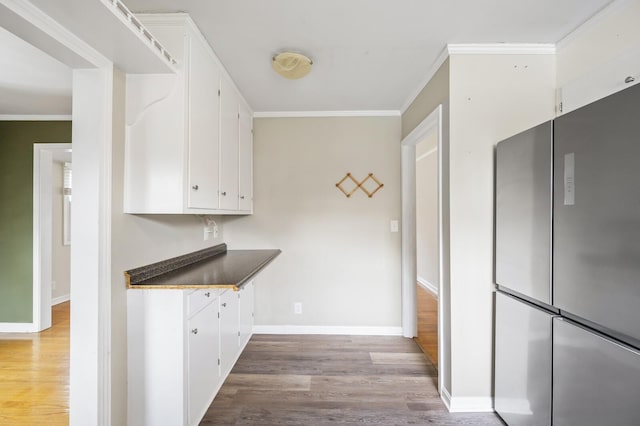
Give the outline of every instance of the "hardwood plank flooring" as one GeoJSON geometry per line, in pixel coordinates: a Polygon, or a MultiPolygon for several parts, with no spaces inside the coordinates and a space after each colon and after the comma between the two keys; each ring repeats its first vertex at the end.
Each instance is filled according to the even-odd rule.
{"type": "Polygon", "coordinates": [[[417,327],[417,336],[415,340],[437,369],[438,363],[438,298],[432,293],[421,286],[417,284],[417,312],[418,316],[417,327]]]}
{"type": "Polygon", "coordinates": [[[40,333],[0,333],[0,425],[49,425],[56,426],[69,424],[69,349],[70,301],[52,307],[52,327],[40,333]]]}
{"type": "Polygon", "coordinates": [[[449,414],[437,393],[436,370],[413,340],[397,337],[290,335],[254,335],[206,414],[200,425],[297,425],[360,424],[383,425],[432,424],[443,425],[503,425],[494,413],[471,414],[467,413],[449,414]]]}

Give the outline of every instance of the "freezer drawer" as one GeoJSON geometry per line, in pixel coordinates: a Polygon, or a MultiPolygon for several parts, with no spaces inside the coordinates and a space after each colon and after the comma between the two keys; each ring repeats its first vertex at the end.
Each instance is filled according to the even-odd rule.
{"type": "Polygon", "coordinates": [[[510,426],[529,425],[541,426],[551,424],[552,354],[552,314],[500,292],[496,292],[495,371],[495,410],[510,426]]]}
{"type": "Polygon", "coordinates": [[[640,424],[640,353],[618,344],[611,340],[566,320],[557,318],[553,322],[553,426],[571,425],[590,426],[614,425],[619,426],[640,424]]]}
{"type": "Polygon", "coordinates": [[[552,305],[550,284],[551,266],[551,247],[552,123],[547,122],[498,143],[496,150],[496,282],[525,296],[552,305]]]}
{"type": "Polygon", "coordinates": [[[554,305],[567,312],[608,329],[623,340],[635,340],[634,345],[640,344],[640,260],[640,110],[640,84],[558,118],[554,125],[554,215],[553,232],[554,246],[553,263],[554,305]]]}

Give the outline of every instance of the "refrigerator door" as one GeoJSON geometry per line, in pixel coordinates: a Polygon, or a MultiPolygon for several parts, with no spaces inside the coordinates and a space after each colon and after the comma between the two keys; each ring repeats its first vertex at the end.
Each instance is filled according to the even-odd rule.
{"type": "Polygon", "coordinates": [[[551,305],[551,212],[552,160],[552,122],[547,122],[498,143],[496,150],[496,282],[501,286],[506,287],[526,297],[551,305]]]}
{"type": "Polygon", "coordinates": [[[573,425],[588,426],[614,425],[619,426],[640,424],[640,353],[566,320],[556,317],[553,322],[553,426],[573,425]]]}
{"type": "Polygon", "coordinates": [[[551,425],[552,353],[552,314],[500,292],[496,292],[495,374],[495,410],[510,426],[529,425],[551,425]]]}
{"type": "Polygon", "coordinates": [[[640,231],[640,86],[639,84],[558,118],[554,126],[554,181],[553,264],[554,304],[562,310],[610,330],[613,335],[638,346],[640,341],[640,231]]]}

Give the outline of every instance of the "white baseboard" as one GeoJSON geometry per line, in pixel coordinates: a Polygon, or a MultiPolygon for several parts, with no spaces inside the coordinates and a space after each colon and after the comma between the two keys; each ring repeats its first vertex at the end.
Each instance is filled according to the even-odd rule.
{"type": "Polygon", "coordinates": [[[447,389],[443,386],[442,389],[441,395],[441,399],[450,413],[451,410],[451,398],[450,394],[447,389]]]}
{"type": "Polygon", "coordinates": [[[52,299],[51,305],[54,306],[58,304],[66,302],[70,300],[70,294],[66,294],[52,299]]]}
{"type": "Polygon", "coordinates": [[[402,327],[389,327],[349,326],[309,326],[287,325],[254,325],[253,330],[253,334],[304,334],[327,335],[355,335],[388,336],[402,336],[402,327]]]}
{"type": "Polygon", "coordinates": [[[436,296],[438,296],[439,292],[439,291],[438,287],[423,278],[418,276],[417,281],[419,285],[432,293],[436,296]]]}
{"type": "Polygon", "coordinates": [[[450,399],[449,412],[494,412],[493,403],[493,399],[490,397],[451,397],[450,399]]]}
{"type": "Polygon", "coordinates": [[[32,333],[37,331],[33,323],[0,323],[0,333],[32,333]]]}

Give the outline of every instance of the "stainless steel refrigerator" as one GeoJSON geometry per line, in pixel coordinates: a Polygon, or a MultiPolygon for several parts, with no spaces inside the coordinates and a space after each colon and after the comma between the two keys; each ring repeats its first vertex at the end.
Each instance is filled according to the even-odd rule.
{"type": "Polygon", "coordinates": [[[495,409],[509,425],[640,425],[640,88],[639,84],[498,143],[496,151],[496,272],[495,409]]]}

